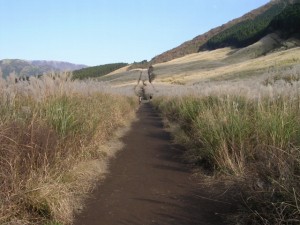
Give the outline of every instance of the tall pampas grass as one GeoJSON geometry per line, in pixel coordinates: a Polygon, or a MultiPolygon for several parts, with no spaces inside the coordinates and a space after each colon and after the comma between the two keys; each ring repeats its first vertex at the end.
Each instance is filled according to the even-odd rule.
{"type": "Polygon", "coordinates": [[[0,198],[0,224],[71,224],[75,212],[80,208],[85,195],[89,192],[97,180],[105,172],[108,156],[106,144],[115,134],[116,130],[127,125],[134,117],[136,103],[129,93],[114,89],[107,84],[90,80],[84,81],[74,81],[68,73],[45,75],[39,78],[35,77],[30,77],[29,81],[19,81],[13,74],[6,79],[0,78],[0,183],[1,187],[0,198]]]}
{"type": "Polygon", "coordinates": [[[159,96],[154,103],[168,120],[179,125],[180,131],[176,136],[178,141],[186,146],[188,159],[197,165],[203,166],[213,171],[217,174],[223,174],[238,180],[239,184],[243,187],[245,212],[240,214],[240,222],[247,225],[251,220],[251,224],[300,224],[300,210],[299,206],[300,198],[300,115],[300,95],[299,68],[294,68],[283,73],[266,74],[253,80],[243,80],[209,83],[205,82],[191,87],[178,87],[179,92],[161,91],[159,96]]]}

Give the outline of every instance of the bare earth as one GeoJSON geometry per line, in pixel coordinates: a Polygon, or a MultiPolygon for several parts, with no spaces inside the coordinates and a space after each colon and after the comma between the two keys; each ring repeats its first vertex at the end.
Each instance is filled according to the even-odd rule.
{"type": "Polygon", "coordinates": [[[172,144],[170,134],[163,129],[162,120],[150,104],[143,104],[138,112],[139,120],[133,124],[131,131],[123,138],[125,145],[124,149],[118,153],[117,157],[111,162],[110,173],[103,183],[95,190],[91,198],[87,201],[85,210],[76,218],[74,225],[192,225],[222,225],[227,224],[224,219],[224,215],[234,212],[236,209],[235,204],[221,201],[221,199],[211,199],[211,192],[202,187],[199,178],[196,178],[182,159],[183,150],[178,146],[172,144]]]}

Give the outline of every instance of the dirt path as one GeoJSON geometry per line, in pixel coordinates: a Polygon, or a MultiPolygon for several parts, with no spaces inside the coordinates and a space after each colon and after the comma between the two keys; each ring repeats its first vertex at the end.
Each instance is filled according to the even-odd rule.
{"type": "Polygon", "coordinates": [[[234,210],[234,205],[205,199],[203,196],[209,198],[208,194],[201,190],[199,183],[193,177],[187,166],[181,161],[182,151],[179,147],[172,144],[170,134],[163,129],[163,125],[161,119],[150,104],[143,104],[138,112],[139,121],[134,123],[130,132],[122,139],[126,145],[123,150],[119,152],[116,158],[111,162],[110,173],[103,183],[95,191],[92,199],[88,200],[86,209],[76,218],[75,225],[191,225],[221,225],[226,224],[220,216],[234,210]]]}

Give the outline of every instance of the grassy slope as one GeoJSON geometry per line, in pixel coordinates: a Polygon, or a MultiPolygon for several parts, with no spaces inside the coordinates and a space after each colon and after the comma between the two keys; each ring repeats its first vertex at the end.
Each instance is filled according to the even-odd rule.
{"type": "Polygon", "coordinates": [[[159,55],[153,58],[150,62],[153,64],[155,64],[169,61],[176,58],[182,57],[189,54],[195,53],[199,51],[199,47],[206,43],[209,39],[218,34],[246,20],[251,20],[257,16],[263,13],[272,7],[273,3],[269,3],[265,5],[248,13],[241,17],[233,20],[223,25],[213,29],[203,34],[196,37],[191,40],[184,43],[179,46],[174,48],[159,55]]]}
{"type": "MultiPolygon", "coordinates": [[[[194,84],[206,80],[233,79],[239,77],[244,77],[258,75],[268,71],[271,69],[281,68],[299,64],[300,60],[300,48],[298,47],[287,50],[276,51],[265,54],[272,50],[274,46],[278,46],[277,42],[269,37],[268,36],[255,44],[242,49],[233,49],[227,48],[191,54],[168,62],[154,65],[155,70],[154,71],[157,77],[154,83],[162,82],[168,84],[176,83],[181,84],[194,84]]],[[[102,77],[100,80],[110,81],[116,85],[123,84],[123,85],[136,83],[140,73],[136,70],[117,73],[102,77]]]]}

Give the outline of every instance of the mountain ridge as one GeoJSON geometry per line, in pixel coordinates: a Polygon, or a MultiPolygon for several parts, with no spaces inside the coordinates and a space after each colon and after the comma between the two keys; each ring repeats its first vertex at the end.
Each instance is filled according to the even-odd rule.
{"type": "Polygon", "coordinates": [[[65,70],[67,71],[72,70],[76,70],[88,67],[87,65],[81,64],[76,64],[68,62],[62,61],[50,60],[30,60],[29,62],[36,66],[51,66],[57,69],[61,70],[65,70]]]}
{"type": "Polygon", "coordinates": [[[13,73],[17,76],[23,77],[39,75],[46,73],[53,72],[55,72],[72,71],[88,67],[88,66],[80,64],[75,64],[67,62],[59,61],[36,60],[32,60],[12,59],[3,59],[1,60],[0,61],[0,76],[4,77],[4,78],[8,76],[13,73]]]}

